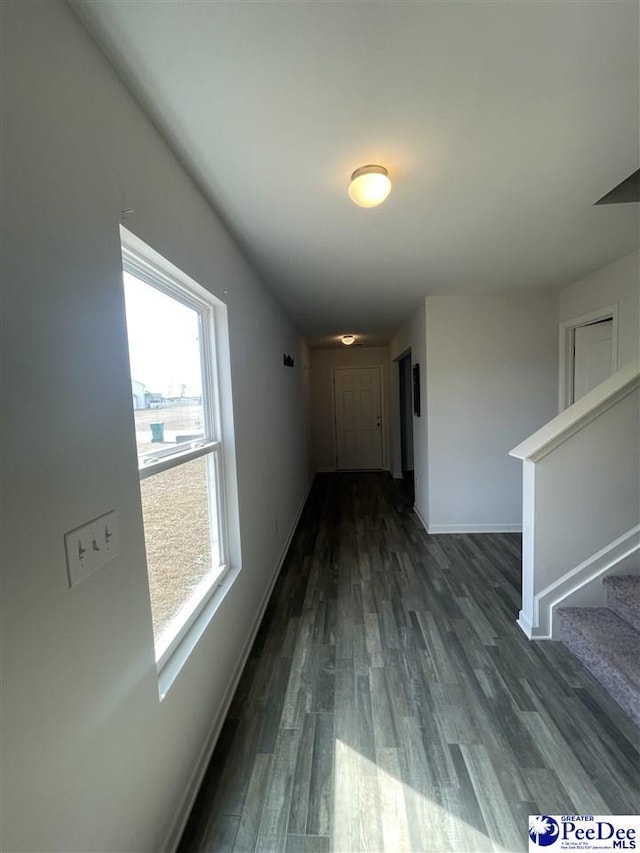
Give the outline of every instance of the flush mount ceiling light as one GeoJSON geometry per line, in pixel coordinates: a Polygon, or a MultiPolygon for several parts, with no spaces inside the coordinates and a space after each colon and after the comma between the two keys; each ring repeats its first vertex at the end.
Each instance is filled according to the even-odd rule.
{"type": "Polygon", "coordinates": [[[355,336],[351,334],[346,334],[348,335],[343,335],[341,338],[341,342],[345,345],[347,346],[351,346],[355,341],[355,336]]]}
{"type": "Polygon", "coordinates": [[[353,172],[348,190],[349,196],[354,203],[362,207],[373,207],[382,203],[387,197],[391,189],[391,184],[386,167],[378,165],[364,165],[353,172]]]}

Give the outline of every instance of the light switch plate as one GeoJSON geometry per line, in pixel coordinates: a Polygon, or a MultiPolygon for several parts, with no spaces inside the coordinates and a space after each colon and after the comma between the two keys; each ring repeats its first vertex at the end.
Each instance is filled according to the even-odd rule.
{"type": "Polygon", "coordinates": [[[64,535],[69,588],[74,586],[117,556],[119,552],[119,535],[116,512],[111,511],[96,518],[84,525],[66,533],[64,535]]]}

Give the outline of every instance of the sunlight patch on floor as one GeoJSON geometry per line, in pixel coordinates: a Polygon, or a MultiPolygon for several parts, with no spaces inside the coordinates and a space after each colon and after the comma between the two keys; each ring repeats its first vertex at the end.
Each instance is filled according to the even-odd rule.
{"type": "Polygon", "coordinates": [[[393,853],[416,851],[423,853],[483,853],[510,853],[507,849],[459,817],[442,807],[423,793],[402,782],[398,749],[381,749],[377,754],[377,763],[372,762],[340,740],[336,739],[334,757],[334,819],[331,849],[338,851],[386,851],[393,853]]]}

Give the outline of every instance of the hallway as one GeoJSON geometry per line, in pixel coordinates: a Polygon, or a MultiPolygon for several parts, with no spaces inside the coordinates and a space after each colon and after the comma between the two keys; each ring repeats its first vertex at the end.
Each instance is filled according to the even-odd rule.
{"type": "Polygon", "coordinates": [[[527,849],[527,816],[539,813],[635,813],[638,800],[638,732],[627,717],[559,643],[529,643],[515,624],[520,604],[520,544],[516,534],[429,536],[420,525],[402,485],[384,473],[323,475],[317,477],[249,659],[180,846],[180,852],[241,850],[290,851],[511,851],[527,849]]]}

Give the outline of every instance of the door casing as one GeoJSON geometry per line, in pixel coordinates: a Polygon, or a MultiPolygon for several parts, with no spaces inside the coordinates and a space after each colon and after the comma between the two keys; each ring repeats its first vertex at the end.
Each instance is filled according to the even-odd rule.
{"type": "Polygon", "coordinates": [[[618,304],[614,304],[560,323],[559,332],[559,382],[558,411],[562,412],[570,405],[573,397],[574,361],[574,352],[575,330],[580,327],[593,324],[608,319],[612,319],[612,373],[618,369],[618,317],[619,313],[618,304]]]}

